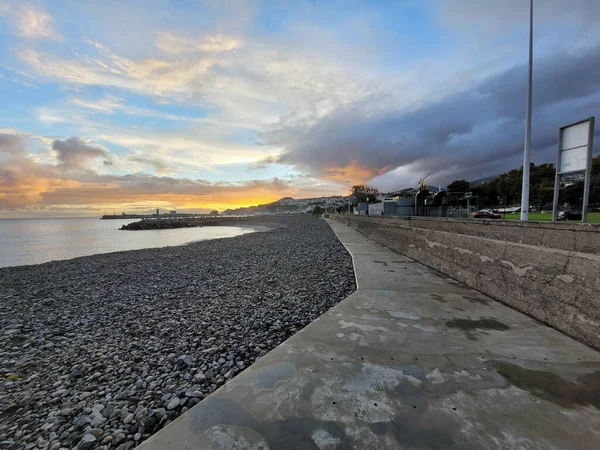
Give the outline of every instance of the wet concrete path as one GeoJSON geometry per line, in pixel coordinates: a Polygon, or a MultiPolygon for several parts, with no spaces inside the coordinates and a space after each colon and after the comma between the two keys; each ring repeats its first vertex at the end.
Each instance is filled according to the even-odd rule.
{"type": "Polygon", "coordinates": [[[322,449],[361,448],[426,449],[600,449],[600,353],[524,315],[376,243],[337,221],[328,221],[353,258],[358,290],[140,446],[143,450],[219,448],[322,449]]]}

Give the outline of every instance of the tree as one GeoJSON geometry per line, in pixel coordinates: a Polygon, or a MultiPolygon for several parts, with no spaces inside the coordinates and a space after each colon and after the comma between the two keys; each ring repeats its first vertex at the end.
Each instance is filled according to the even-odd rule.
{"type": "Polygon", "coordinates": [[[461,193],[461,194],[469,191],[470,189],[470,184],[468,181],[464,180],[455,180],[447,186],[447,189],[449,193],[461,193]]]}
{"type": "Polygon", "coordinates": [[[312,214],[316,216],[320,215],[324,213],[324,209],[319,204],[312,209],[312,214]]]}
{"type": "Polygon", "coordinates": [[[436,206],[441,206],[443,203],[443,201],[446,196],[446,191],[440,191],[436,193],[435,193],[433,197],[433,205],[436,206]]]}
{"type": "Polygon", "coordinates": [[[374,187],[365,184],[361,184],[352,186],[352,194],[355,203],[366,202],[373,203],[377,200],[377,196],[381,194],[378,189],[374,187]]]}

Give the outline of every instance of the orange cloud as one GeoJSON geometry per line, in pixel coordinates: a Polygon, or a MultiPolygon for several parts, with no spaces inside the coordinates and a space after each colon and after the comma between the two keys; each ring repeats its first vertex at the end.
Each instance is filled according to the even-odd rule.
{"type": "Polygon", "coordinates": [[[371,179],[378,174],[379,170],[372,168],[360,166],[356,161],[351,161],[348,165],[341,167],[332,167],[325,170],[325,177],[332,180],[343,182],[349,180],[354,185],[364,183],[371,179]]]}
{"type": "Polygon", "coordinates": [[[212,182],[137,173],[122,175],[102,175],[88,167],[97,156],[108,157],[104,150],[87,145],[84,141],[74,138],[63,141],[53,141],[52,146],[57,152],[55,164],[43,163],[33,157],[25,148],[24,137],[12,134],[0,134],[0,210],[17,211],[37,211],[38,216],[49,210],[50,214],[62,211],[72,211],[76,214],[97,214],[101,211],[110,212],[149,210],[157,207],[165,209],[183,209],[200,211],[216,209],[220,210],[272,202],[286,196],[300,197],[312,197],[337,194],[340,189],[334,184],[319,184],[314,180],[309,180],[299,177],[296,182],[275,178],[268,180],[255,180],[240,182],[212,182]]]}

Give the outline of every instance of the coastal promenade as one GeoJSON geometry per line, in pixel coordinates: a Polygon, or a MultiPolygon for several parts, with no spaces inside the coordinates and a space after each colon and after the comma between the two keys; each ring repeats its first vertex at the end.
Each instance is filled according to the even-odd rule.
{"type": "Polygon", "coordinates": [[[359,289],[138,447],[145,450],[212,448],[330,449],[339,448],[497,449],[600,449],[600,353],[529,317],[363,237],[358,232],[338,222],[328,221],[352,257],[359,289]]]}

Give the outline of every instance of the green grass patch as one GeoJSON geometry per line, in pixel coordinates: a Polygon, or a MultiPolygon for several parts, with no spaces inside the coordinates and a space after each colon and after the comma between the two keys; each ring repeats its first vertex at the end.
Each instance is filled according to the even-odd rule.
{"type": "MultiPolygon", "coordinates": [[[[552,213],[530,212],[528,218],[532,221],[552,221],[552,213]]],[[[596,212],[588,213],[588,223],[600,223],[600,213],[596,212]]],[[[512,214],[506,213],[506,220],[520,220],[520,213],[512,214]]],[[[569,221],[572,222],[580,222],[578,221],[569,221]]]]}

